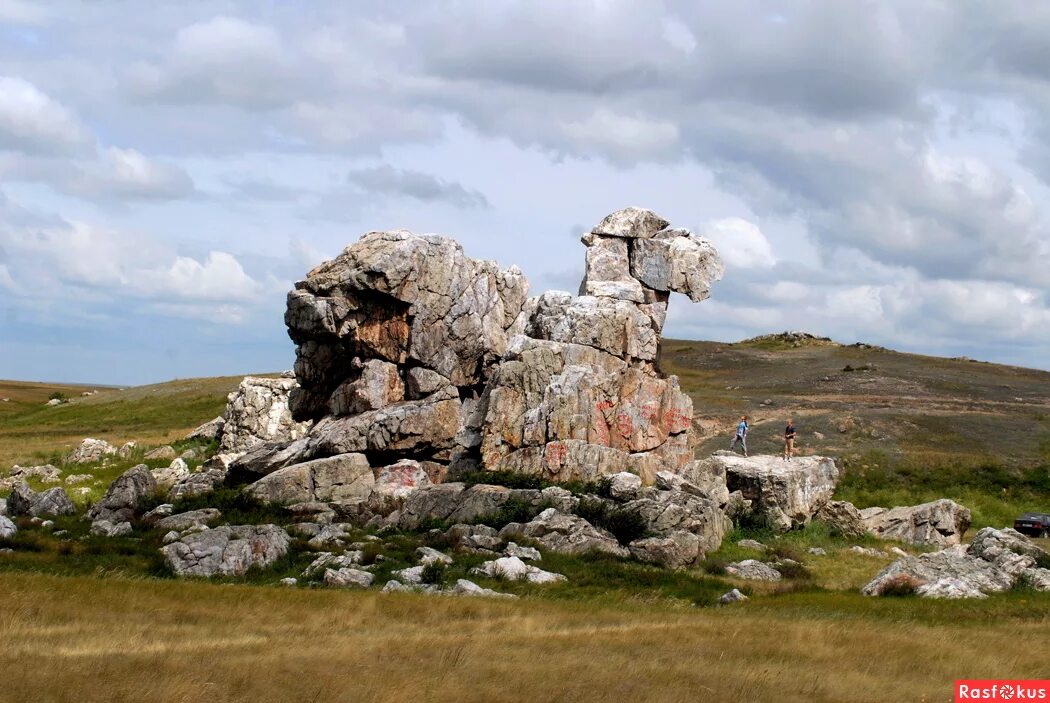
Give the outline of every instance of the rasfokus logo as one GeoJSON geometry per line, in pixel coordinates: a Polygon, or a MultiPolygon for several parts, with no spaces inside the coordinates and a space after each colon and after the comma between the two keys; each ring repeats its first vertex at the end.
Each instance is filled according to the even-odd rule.
{"type": "Polygon", "coordinates": [[[979,701],[983,703],[1022,703],[1032,701],[1043,701],[1050,703],[1050,680],[961,680],[955,682],[955,703],[974,701],[979,701]]]}

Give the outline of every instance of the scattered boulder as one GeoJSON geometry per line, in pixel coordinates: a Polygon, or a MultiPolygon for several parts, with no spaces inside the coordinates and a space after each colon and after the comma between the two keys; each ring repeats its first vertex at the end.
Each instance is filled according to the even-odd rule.
{"type": "Polygon", "coordinates": [[[17,534],[18,529],[14,522],[4,515],[0,514],[0,538],[6,539],[13,537],[17,534]]]}
{"type": "Polygon", "coordinates": [[[258,526],[224,526],[182,536],[179,540],[160,548],[167,564],[177,576],[196,576],[203,577],[244,575],[249,569],[266,567],[287,554],[291,539],[285,531],[277,526],[270,524],[258,526]]]}
{"type": "Polygon", "coordinates": [[[302,577],[309,579],[327,570],[339,570],[345,568],[352,568],[359,566],[363,557],[363,553],[359,551],[352,551],[337,555],[330,552],[324,552],[318,555],[314,560],[302,573],[302,577]]]}
{"type": "Polygon", "coordinates": [[[115,524],[131,519],[145,502],[154,496],[158,487],[149,468],[144,464],[140,464],[127,471],[111,483],[102,499],[88,510],[87,517],[93,521],[106,520],[115,524]]]}
{"type": "Polygon", "coordinates": [[[73,474],[66,477],[64,481],[65,485],[74,485],[91,481],[93,481],[95,477],[91,474],[73,474]]]}
{"type": "Polygon", "coordinates": [[[784,531],[806,525],[831,498],[839,478],[839,472],[833,459],[818,456],[796,457],[790,462],[776,456],[758,456],[744,457],[721,451],[700,463],[716,471],[724,470],[729,491],[740,491],[745,499],[752,501],[752,517],[775,529],[784,531]]]}
{"type": "Polygon", "coordinates": [[[62,488],[57,487],[38,493],[23,483],[14,486],[7,500],[7,513],[11,516],[18,516],[22,515],[35,517],[48,516],[70,515],[75,514],[76,510],[75,506],[62,488]]]}
{"type": "Polygon", "coordinates": [[[981,597],[985,594],[1007,591],[1020,582],[1037,591],[1050,591],[1050,570],[1039,565],[1050,561],[1050,555],[1020,533],[1008,528],[998,529],[988,527],[979,531],[969,546],[953,545],[940,551],[901,558],[889,565],[861,590],[865,595],[881,595],[898,592],[901,584],[906,584],[918,595],[926,597],[981,597]]]}
{"type": "Polygon", "coordinates": [[[451,565],[453,561],[452,557],[434,549],[429,547],[421,547],[416,550],[416,555],[419,559],[420,564],[424,566],[434,564],[451,565]]]}
{"type": "Polygon", "coordinates": [[[482,597],[508,599],[515,599],[518,597],[513,594],[501,593],[491,589],[484,588],[471,581],[464,579],[458,579],[451,590],[452,595],[475,597],[482,597]]]}
{"type": "Polygon", "coordinates": [[[547,584],[567,581],[565,575],[545,571],[534,566],[527,564],[517,557],[502,557],[491,561],[485,562],[470,572],[491,578],[511,581],[520,580],[535,584],[547,584]]]}
{"type": "Polygon", "coordinates": [[[324,573],[323,579],[325,584],[334,587],[348,587],[367,588],[371,586],[375,579],[375,575],[367,571],[354,568],[340,568],[338,569],[327,569],[324,573]]]}
{"type": "Polygon", "coordinates": [[[103,519],[94,521],[91,526],[90,531],[92,535],[107,537],[118,537],[127,536],[133,533],[133,529],[130,522],[124,521],[115,523],[108,520],[103,519]]]}
{"type": "Polygon", "coordinates": [[[85,438],[81,443],[71,454],[66,457],[65,463],[70,464],[85,464],[101,462],[106,457],[117,453],[117,449],[107,442],[103,440],[85,438]]]}
{"type": "Polygon", "coordinates": [[[371,493],[375,480],[373,473],[364,454],[349,453],[285,467],[265,476],[245,489],[246,495],[262,502],[283,505],[316,501],[327,502],[354,499],[364,500],[371,493]]]}
{"type": "Polygon", "coordinates": [[[854,545],[848,550],[851,552],[859,555],[878,558],[884,558],[887,556],[886,552],[877,549],[854,545]]]}
{"type": "Polygon", "coordinates": [[[224,484],[227,478],[227,470],[220,468],[211,468],[203,471],[190,474],[175,484],[167,493],[167,500],[174,501],[209,494],[224,484]]]}
{"type": "Polygon", "coordinates": [[[923,544],[946,546],[960,543],[971,522],[971,514],[968,509],[948,499],[939,500],[914,506],[891,508],[893,509],[875,508],[865,509],[859,513],[865,528],[875,536],[885,539],[894,539],[914,544],[923,544]]]}
{"type": "Polygon", "coordinates": [[[205,508],[172,515],[160,519],[152,525],[156,529],[166,531],[172,530],[181,532],[190,528],[213,523],[221,518],[221,511],[211,508],[205,508]]]}
{"type": "Polygon", "coordinates": [[[137,443],[134,441],[128,441],[117,450],[117,456],[121,459],[127,459],[137,450],[137,443]]]}
{"type": "Polygon", "coordinates": [[[514,542],[509,542],[503,550],[503,555],[516,557],[523,560],[538,561],[542,560],[542,555],[537,549],[519,545],[514,542]]]}
{"type": "Polygon", "coordinates": [[[748,600],[748,597],[735,588],[730,591],[722,595],[719,599],[719,604],[724,605],[748,600]]]}
{"type": "Polygon", "coordinates": [[[171,515],[174,513],[174,504],[166,503],[157,506],[144,514],[141,520],[146,524],[152,526],[158,521],[171,515]]]}
{"type": "Polygon", "coordinates": [[[726,573],[737,578],[748,580],[769,581],[777,581],[781,580],[782,576],[780,572],[768,564],[753,559],[749,559],[738,562],[727,564],[725,568],[726,573]]]}
{"type": "Polygon", "coordinates": [[[220,416],[212,420],[202,424],[185,436],[185,440],[199,440],[209,442],[219,440],[222,435],[226,421],[224,417],[220,416]]]}
{"type": "Polygon", "coordinates": [[[17,482],[24,481],[34,478],[43,483],[56,483],[60,482],[60,469],[52,465],[48,464],[39,466],[25,467],[16,465],[9,471],[7,480],[13,485],[17,482]]]}
{"type": "Polygon", "coordinates": [[[815,556],[826,556],[827,554],[826,549],[819,547],[811,547],[807,549],[808,553],[815,556]]]}
{"type": "Polygon", "coordinates": [[[640,539],[631,542],[629,546],[630,553],[636,558],[642,561],[661,565],[674,569],[679,569],[687,567],[695,563],[700,552],[700,539],[693,533],[680,530],[676,530],[663,537],[652,537],[640,539]]]}
{"type": "Polygon", "coordinates": [[[182,458],[175,458],[168,467],[150,470],[156,484],[156,490],[165,493],[171,490],[174,486],[188,478],[191,473],[187,464],[182,458]]]}
{"type": "Polygon", "coordinates": [[[860,513],[852,503],[845,501],[827,501],[817,512],[813,518],[826,524],[834,531],[846,537],[858,537],[864,535],[867,530],[860,513]]]}

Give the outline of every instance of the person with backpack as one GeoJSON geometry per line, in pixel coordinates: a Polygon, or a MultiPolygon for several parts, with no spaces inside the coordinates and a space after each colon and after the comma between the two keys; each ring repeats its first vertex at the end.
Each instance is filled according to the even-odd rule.
{"type": "Polygon", "coordinates": [[[784,453],[785,460],[790,461],[794,452],[794,442],[796,435],[795,427],[792,419],[789,419],[785,428],[784,435],[785,444],[784,453]]]}
{"type": "Polygon", "coordinates": [[[748,456],[746,444],[746,437],[749,427],[747,415],[742,415],[736,429],[735,437],[731,444],[730,451],[735,451],[738,442],[743,450],[743,454],[746,458],[748,456]]]}

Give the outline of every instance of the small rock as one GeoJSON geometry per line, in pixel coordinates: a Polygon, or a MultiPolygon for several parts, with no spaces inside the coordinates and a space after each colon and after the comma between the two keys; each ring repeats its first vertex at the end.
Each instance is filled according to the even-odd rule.
{"type": "Polygon", "coordinates": [[[108,520],[97,520],[92,523],[90,530],[91,534],[98,536],[109,537],[118,537],[130,535],[133,531],[131,524],[125,521],[114,524],[108,520]]]}
{"type": "Polygon", "coordinates": [[[330,552],[321,553],[300,575],[304,578],[311,578],[324,570],[347,568],[351,568],[359,565],[363,556],[362,552],[358,551],[350,551],[340,555],[336,555],[330,552]]]}
{"type": "Polygon", "coordinates": [[[908,556],[908,553],[898,547],[894,546],[890,547],[889,551],[895,555],[899,556],[904,557],[908,556]]]}
{"type": "Polygon", "coordinates": [[[520,546],[514,542],[509,542],[503,551],[503,556],[516,557],[523,560],[540,561],[542,557],[541,553],[535,548],[520,546]]]}
{"type": "Polygon", "coordinates": [[[436,563],[447,565],[451,565],[453,561],[452,557],[430,547],[420,547],[415,551],[420,563],[425,566],[436,563]]]}
{"type": "Polygon", "coordinates": [[[90,474],[74,474],[66,477],[64,483],[67,485],[74,485],[74,484],[87,482],[93,480],[94,476],[90,474]]]}
{"type": "Polygon", "coordinates": [[[291,577],[287,577],[289,578],[284,578],[279,581],[279,584],[286,587],[293,587],[297,586],[298,582],[297,578],[291,577]]]}
{"type": "Polygon", "coordinates": [[[609,477],[609,493],[615,500],[628,501],[636,499],[642,486],[642,481],[640,477],[634,474],[627,472],[620,472],[609,477]]]}
{"type": "Polygon", "coordinates": [[[723,605],[745,601],[749,598],[737,589],[735,588],[720,597],[718,602],[723,605]]]}
{"type": "Polygon", "coordinates": [[[848,550],[853,553],[865,556],[882,558],[887,556],[886,552],[876,549],[863,547],[858,545],[854,545],[848,550]]]}
{"type": "Polygon", "coordinates": [[[744,548],[760,551],[766,551],[766,546],[760,542],[752,539],[744,539],[738,541],[737,545],[744,548]]]}
{"type": "Polygon", "coordinates": [[[178,540],[180,536],[179,532],[174,531],[170,531],[164,535],[162,540],[164,545],[170,544],[178,540]]]}
{"type": "Polygon", "coordinates": [[[459,579],[451,591],[452,594],[462,596],[487,597],[493,598],[514,599],[518,597],[513,594],[500,593],[491,589],[484,588],[471,581],[464,579],[459,579]]]}
{"type": "Polygon", "coordinates": [[[168,502],[160,505],[144,514],[142,520],[148,525],[152,525],[163,518],[165,518],[173,514],[174,506],[168,502]]]}
{"type": "Polygon", "coordinates": [[[806,551],[810,554],[820,556],[825,556],[827,553],[825,549],[818,547],[811,547],[806,551]]]}
{"type": "Polygon", "coordinates": [[[425,568],[424,566],[416,566],[394,571],[391,573],[406,584],[421,584],[423,581],[423,572],[425,568]]]}
{"type": "Polygon", "coordinates": [[[40,523],[41,529],[49,530],[53,528],[55,524],[53,520],[46,520],[40,523]]]}

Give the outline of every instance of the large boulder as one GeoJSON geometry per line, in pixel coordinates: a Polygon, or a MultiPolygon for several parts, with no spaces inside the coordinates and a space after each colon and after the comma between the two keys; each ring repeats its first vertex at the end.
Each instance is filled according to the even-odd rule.
{"type": "Polygon", "coordinates": [[[213,507],[165,516],[158,520],[151,526],[155,529],[165,532],[174,530],[180,532],[196,527],[213,523],[221,517],[221,512],[213,507]]]}
{"type": "Polygon", "coordinates": [[[520,535],[532,539],[545,549],[566,554],[583,554],[591,552],[600,552],[622,557],[629,556],[629,551],[620,544],[613,535],[606,530],[594,526],[582,517],[559,512],[554,508],[549,508],[539,513],[536,517],[521,528],[520,535]]]}
{"type": "Polygon", "coordinates": [[[880,538],[898,540],[915,544],[946,546],[960,543],[971,522],[971,513],[968,509],[946,498],[914,506],[896,507],[891,509],[879,508],[869,508],[859,512],[865,529],[880,538]]]}
{"type": "Polygon", "coordinates": [[[24,482],[15,486],[7,500],[7,513],[11,516],[18,516],[22,515],[36,517],[71,515],[76,512],[75,506],[63,488],[55,487],[39,493],[31,489],[24,482]]]}
{"type": "Polygon", "coordinates": [[[216,576],[241,576],[253,568],[263,568],[273,563],[287,554],[291,539],[283,529],[274,525],[248,526],[225,526],[184,535],[179,540],[160,548],[166,563],[177,576],[211,577],[216,576]]]}
{"type": "Polygon", "coordinates": [[[941,598],[983,597],[987,594],[1006,591],[1021,583],[1037,591],[1050,591],[1050,569],[1040,566],[1050,561],[1050,555],[1021,534],[1011,529],[997,529],[988,527],[979,531],[969,546],[954,545],[940,551],[902,558],[886,567],[861,590],[865,595],[883,595],[900,592],[903,587],[923,597],[941,598]]]}
{"type": "Polygon", "coordinates": [[[157,491],[157,484],[148,466],[142,464],[131,468],[111,483],[103,497],[88,510],[87,517],[93,521],[104,520],[117,524],[131,519],[157,491]]]}
{"type": "Polygon", "coordinates": [[[237,390],[229,395],[219,450],[224,453],[243,453],[257,444],[273,441],[290,441],[303,436],[309,428],[309,423],[295,422],[289,409],[289,395],[297,385],[295,378],[274,378],[246,377],[241,382],[237,390]]]}
{"type": "Polygon", "coordinates": [[[366,498],[370,493],[375,482],[374,476],[366,457],[359,453],[349,453],[290,466],[277,470],[245,488],[245,494],[261,502],[285,505],[309,502],[327,502],[366,498]]]}
{"type": "Polygon", "coordinates": [[[707,471],[724,472],[729,491],[740,491],[744,498],[752,502],[753,517],[772,528],[784,531],[807,525],[817,512],[831,499],[839,478],[839,472],[833,459],[819,456],[796,457],[790,461],[774,456],[757,456],[745,457],[725,452],[718,452],[700,463],[707,471]]]}
{"type": "Polygon", "coordinates": [[[853,504],[847,501],[836,501],[832,500],[824,504],[815,514],[814,519],[824,523],[843,536],[857,537],[865,534],[867,530],[860,512],[853,504]]]}
{"type": "Polygon", "coordinates": [[[14,522],[4,515],[0,515],[0,539],[5,539],[14,537],[17,533],[18,529],[14,522]]]}
{"type": "Polygon", "coordinates": [[[96,463],[101,461],[106,457],[117,453],[118,449],[105,441],[91,438],[88,438],[83,440],[73,452],[66,457],[65,463],[70,464],[83,464],[96,463]]]}

